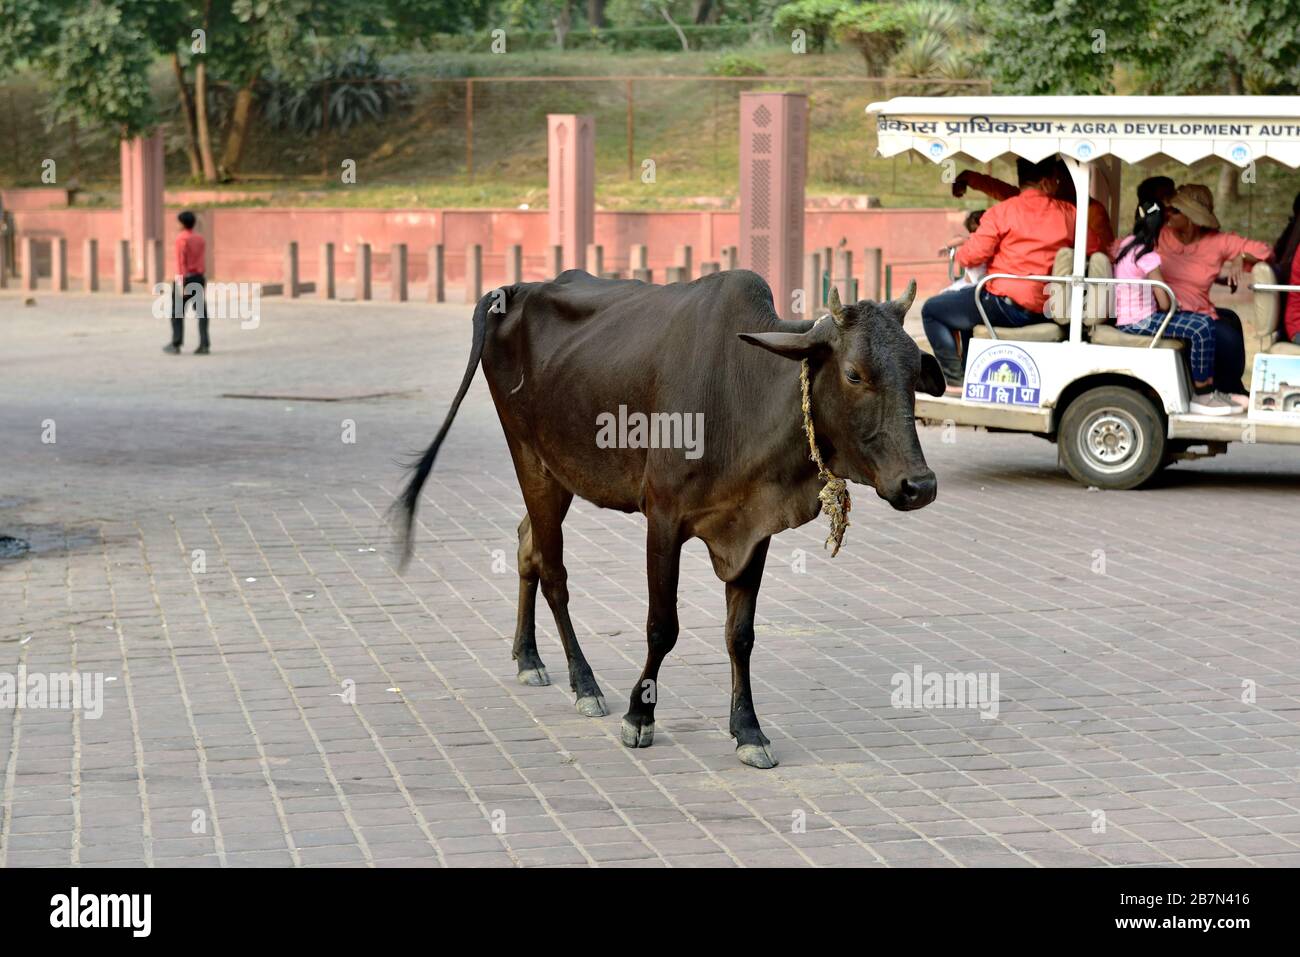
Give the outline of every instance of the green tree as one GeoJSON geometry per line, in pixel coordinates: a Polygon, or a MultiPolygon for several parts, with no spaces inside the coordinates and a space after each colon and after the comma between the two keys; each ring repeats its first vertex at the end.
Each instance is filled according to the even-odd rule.
{"type": "Polygon", "coordinates": [[[830,37],[832,25],[838,15],[851,5],[846,0],[798,0],[780,7],[774,12],[773,23],[777,32],[787,37],[796,29],[804,30],[811,49],[819,54],[825,51],[826,40],[830,37]]]}

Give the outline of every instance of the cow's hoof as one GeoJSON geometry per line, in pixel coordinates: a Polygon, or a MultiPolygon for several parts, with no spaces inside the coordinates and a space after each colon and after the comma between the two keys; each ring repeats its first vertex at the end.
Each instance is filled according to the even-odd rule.
{"type": "Polygon", "coordinates": [[[771,769],[779,764],[769,745],[745,744],[737,747],[737,756],[743,764],[760,769],[771,769]]]}
{"type": "Polygon", "coordinates": [[[520,684],[538,687],[550,685],[550,680],[544,665],[534,668],[520,670],[517,675],[517,679],[520,684]]]}
{"type": "Polygon", "coordinates": [[[621,732],[621,739],[624,746],[631,748],[644,748],[649,747],[653,744],[654,734],[654,722],[649,722],[639,727],[625,717],[622,721],[621,732]]]}
{"type": "Polygon", "coordinates": [[[608,715],[609,712],[602,694],[578,697],[576,704],[577,711],[587,717],[600,717],[608,715]]]}

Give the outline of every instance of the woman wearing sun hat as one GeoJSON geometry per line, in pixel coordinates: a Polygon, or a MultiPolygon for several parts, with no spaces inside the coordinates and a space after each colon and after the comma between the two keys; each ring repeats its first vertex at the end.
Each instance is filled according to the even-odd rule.
{"type": "Polygon", "coordinates": [[[1229,281],[1233,288],[1240,282],[1245,266],[1271,258],[1272,249],[1265,243],[1222,231],[1214,210],[1213,194],[1205,185],[1188,184],[1178,188],[1167,204],[1167,217],[1157,245],[1164,280],[1175,292],[1179,309],[1215,316],[1215,381],[1219,391],[1240,397],[1235,400],[1245,405],[1243,376],[1245,364],[1245,349],[1240,317],[1231,310],[1215,307],[1210,299],[1210,291],[1225,264],[1230,264],[1229,281]]]}

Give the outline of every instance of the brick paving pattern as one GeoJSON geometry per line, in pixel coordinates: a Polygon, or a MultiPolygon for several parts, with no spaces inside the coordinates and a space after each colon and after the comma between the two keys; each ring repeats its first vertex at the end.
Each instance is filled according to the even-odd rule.
{"type": "Polygon", "coordinates": [[[0,672],[105,674],[103,716],[53,709],[0,710],[0,866],[756,866],[1300,865],[1300,603],[1299,449],[1234,446],[1226,457],[1174,466],[1152,491],[1096,494],[1074,484],[1055,467],[1055,447],[1034,437],[923,429],[922,442],[940,481],[939,501],[921,513],[898,514],[861,488],[843,553],[829,560],[821,521],[775,538],[759,603],[753,670],[758,714],[782,764],[765,773],[739,765],[726,732],[730,671],[723,640],[724,597],[699,541],[686,547],[681,574],[681,639],[663,667],[654,747],[633,751],[619,745],[620,718],[644,657],[643,519],[576,504],[565,526],[572,617],[613,713],[595,720],[576,713],[549,613],[538,608],[539,644],[555,684],[520,687],[510,655],[517,589],[513,552],[522,503],[484,382],[476,381],[426,490],[415,562],[399,576],[384,514],[402,477],[398,461],[430,440],[460,379],[470,340],[466,307],[266,301],[256,330],[215,322],[213,356],[163,356],[164,329],[143,297],[39,296],[35,308],[0,293],[4,375],[0,379],[0,532],[30,540],[31,553],[0,564],[0,672]],[[894,708],[891,677],[915,669],[997,675],[999,710],[894,708]]]}

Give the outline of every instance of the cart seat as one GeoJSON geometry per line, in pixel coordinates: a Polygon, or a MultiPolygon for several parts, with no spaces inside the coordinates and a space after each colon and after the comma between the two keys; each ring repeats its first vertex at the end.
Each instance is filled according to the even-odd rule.
{"type": "MultiPolygon", "coordinates": [[[[996,332],[998,340],[1038,342],[1056,342],[1065,341],[1068,329],[1054,322],[1035,323],[1020,327],[996,326],[996,332]]],[[[972,335],[976,338],[989,339],[988,328],[981,323],[973,328],[972,335]]]]}
{"type": "MultiPolygon", "coordinates": [[[[1095,344],[1104,345],[1143,348],[1150,348],[1154,336],[1133,334],[1124,332],[1116,326],[1111,324],[1095,325],[1091,331],[1091,342],[1095,344]]],[[[1165,348],[1179,350],[1184,349],[1184,341],[1166,336],[1161,337],[1159,348],[1165,348]]]]}

